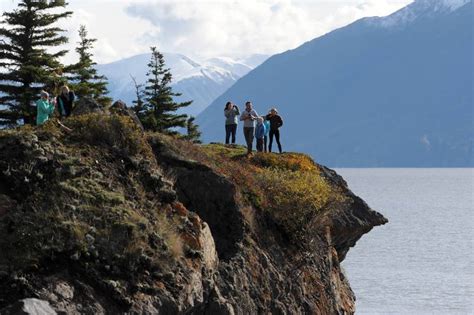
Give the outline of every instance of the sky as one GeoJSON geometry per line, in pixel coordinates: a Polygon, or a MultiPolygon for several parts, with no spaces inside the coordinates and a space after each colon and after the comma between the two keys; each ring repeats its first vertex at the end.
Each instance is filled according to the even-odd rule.
{"type": "MultiPolygon", "coordinates": [[[[67,31],[70,41],[66,48],[71,51],[64,59],[64,63],[71,63],[77,57],[74,50],[78,37],[77,32],[81,23],[87,27],[90,37],[98,39],[94,49],[95,60],[99,63],[107,63],[137,54],[149,52],[150,46],[155,46],[162,52],[181,53],[190,57],[200,59],[220,56],[242,57],[257,53],[270,55],[298,47],[305,42],[366,16],[385,16],[409,4],[412,0],[68,0],[68,9],[74,12],[73,16],[59,23],[67,31]]],[[[0,12],[10,11],[16,7],[18,0],[0,0],[0,12]]]]}

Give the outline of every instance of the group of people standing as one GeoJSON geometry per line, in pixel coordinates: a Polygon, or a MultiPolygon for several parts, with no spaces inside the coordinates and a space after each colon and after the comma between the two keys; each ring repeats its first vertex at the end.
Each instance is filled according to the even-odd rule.
{"type": "MultiPolygon", "coordinates": [[[[283,125],[283,121],[276,108],[271,108],[266,116],[259,116],[253,107],[251,102],[247,101],[245,105],[245,110],[241,113],[237,105],[229,101],[226,105],[224,111],[225,119],[225,144],[231,143],[235,145],[237,128],[239,120],[243,122],[243,130],[244,136],[247,146],[247,154],[252,154],[254,138],[256,141],[256,148],[258,152],[272,152],[273,139],[275,138],[279,152],[282,153],[282,147],[280,141],[280,129],[283,125]]],[[[68,86],[65,85],[60,88],[60,94],[52,99],[46,91],[41,91],[41,98],[36,101],[37,113],[36,124],[41,125],[54,115],[55,110],[57,109],[60,117],[66,117],[70,116],[73,108],[75,97],[74,92],[69,90],[68,86]]]]}
{"type": "Polygon", "coordinates": [[[74,92],[69,90],[67,85],[61,87],[60,94],[54,98],[50,98],[49,93],[45,91],[41,91],[40,95],[40,99],[36,101],[37,114],[36,119],[36,124],[41,125],[45,123],[49,118],[53,116],[56,109],[56,107],[61,117],[69,117],[72,111],[75,98],[74,92]]]}
{"type": "Polygon", "coordinates": [[[238,106],[229,101],[227,102],[224,110],[224,114],[226,118],[225,123],[225,128],[226,132],[225,143],[228,144],[230,143],[235,144],[236,138],[236,132],[239,120],[243,122],[243,128],[244,136],[247,146],[247,154],[252,154],[254,137],[256,140],[256,148],[258,152],[271,152],[272,150],[273,139],[275,138],[280,153],[282,153],[282,147],[280,141],[280,129],[283,125],[283,121],[276,108],[271,108],[266,116],[259,116],[253,107],[252,103],[249,100],[245,105],[245,110],[241,113],[238,106]]]}

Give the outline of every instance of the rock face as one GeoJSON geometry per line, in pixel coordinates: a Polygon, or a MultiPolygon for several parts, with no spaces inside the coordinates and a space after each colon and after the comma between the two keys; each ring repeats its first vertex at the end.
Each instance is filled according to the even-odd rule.
{"type": "MultiPolygon", "coordinates": [[[[344,180],[333,171],[317,164],[310,163],[331,189],[341,196],[335,206],[314,215],[309,225],[302,226],[304,237],[298,239],[287,233],[282,224],[265,206],[272,207],[246,191],[239,180],[226,174],[221,163],[248,163],[233,149],[228,149],[232,156],[213,164],[210,150],[223,150],[220,146],[198,147],[186,142],[157,134],[145,135],[124,115],[83,116],[64,122],[74,127],[71,133],[64,133],[53,124],[33,130],[27,129],[0,132],[0,269],[0,309],[10,309],[16,302],[31,296],[48,302],[54,311],[70,314],[251,314],[264,313],[287,314],[354,314],[354,295],[340,265],[350,247],[364,234],[387,220],[350,192],[344,180]],[[97,141],[100,130],[107,141],[97,141]],[[88,125],[87,129],[78,128],[77,123],[88,125]]],[[[285,156],[270,155],[278,162],[285,156]]]]}

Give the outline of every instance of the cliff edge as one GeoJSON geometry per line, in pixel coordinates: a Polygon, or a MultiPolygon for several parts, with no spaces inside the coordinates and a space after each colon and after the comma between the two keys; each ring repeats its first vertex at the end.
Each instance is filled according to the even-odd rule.
{"type": "Polygon", "coordinates": [[[388,221],[349,190],[344,180],[332,170],[317,164],[301,153],[258,154],[246,159],[244,148],[219,145],[196,145],[165,135],[144,133],[129,117],[115,114],[93,113],[70,118],[64,122],[73,130],[68,133],[52,122],[35,129],[27,127],[0,131],[0,313],[11,313],[17,301],[42,301],[55,312],[71,314],[253,314],[270,312],[276,314],[354,314],[354,295],[339,264],[363,234],[388,221]]]}

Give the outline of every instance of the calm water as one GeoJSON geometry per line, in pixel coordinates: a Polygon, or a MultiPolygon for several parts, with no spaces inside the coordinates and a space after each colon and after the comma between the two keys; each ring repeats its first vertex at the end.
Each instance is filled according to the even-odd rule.
{"type": "Polygon", "coordinates": [[[384,214],[390,221],[387,225],[373,229],[369,234],[365,235],[349,253],[343,264],[352,287],[357,297],[357,314],[474,314],[474,169],[336,169],[345,178],[351,190],[361,197],[373,208],[384,214]]]}

